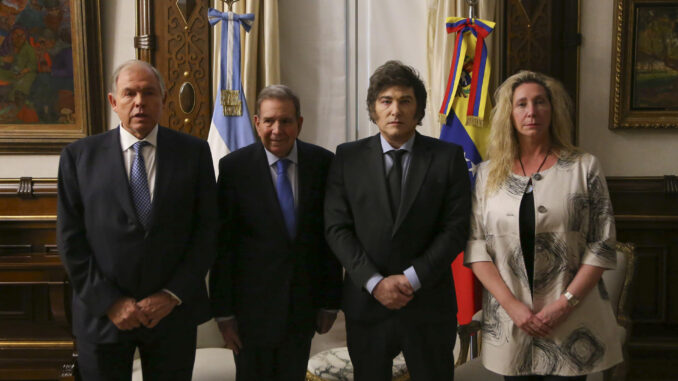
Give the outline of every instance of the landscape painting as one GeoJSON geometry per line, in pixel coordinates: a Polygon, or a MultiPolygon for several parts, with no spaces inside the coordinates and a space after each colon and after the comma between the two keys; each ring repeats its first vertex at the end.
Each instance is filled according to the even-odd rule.
{"type": "Polygon", "coordinates": [[[634,35],[633,77],[631,107],[640,110],[663,110],[678,109],[678,6],[649,4],[636,7],[634,35]]]}

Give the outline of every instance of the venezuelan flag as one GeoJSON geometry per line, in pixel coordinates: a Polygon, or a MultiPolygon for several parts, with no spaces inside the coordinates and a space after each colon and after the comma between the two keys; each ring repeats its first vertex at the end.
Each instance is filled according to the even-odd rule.
{"type": "MultiPolygon", "coordinates": [[[[440,118],[442,125],[440,139],[458,144],[463,148],[472,184],[474,183],[477,165],[483,160],[481,152],[486,152],[487,142],[489,135],[489,113],[491,107],[488,89],[491,71],[490,62],[484,40],[494,29],[495,23],[485,20],[454,17],[450,17],[446,19],[447,34],[456,33],[449,76],[445,91],[445,96],[440,109],[440,118]]],[[[475,312],[480,309],[480,287],[471,270],[463,266],[463,255],[459,255],[452,265],[455,287],[457,291],[458,319],[459,324],[468,324],[475,312]]]]}

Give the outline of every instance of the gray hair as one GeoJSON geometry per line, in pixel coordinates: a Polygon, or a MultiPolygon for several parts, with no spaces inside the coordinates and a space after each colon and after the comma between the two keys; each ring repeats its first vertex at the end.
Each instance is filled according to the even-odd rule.
{"type": "Polygon", "coordinates": [[[257,98],[255,113],[257,115],[259,114],[261,103],[265,100],[270,99],[285,100],[289,100],[293,102],[296,111],[295,115],[297,119],[301,116],[300,106],[300,102],[298,96],[286,85],[277,84],[275,85],[271,85],[261,90],[257,98]]]}
{"type": "Polygon", "coordinates": [[[115,95],[117,90],[117,81],[121,72],[125,69],[134,66],[140,66],[145,68],[151,71],[155,76],[161,91],[161,96],[164,100],[166,93],[166,89],[164,81],[162,76],[158,69],[153,66],[147,62],[141,60],[133,59],[125,62],[119,66],[115,69],[112,75],[111,89],[111,93],[115,95]]]}

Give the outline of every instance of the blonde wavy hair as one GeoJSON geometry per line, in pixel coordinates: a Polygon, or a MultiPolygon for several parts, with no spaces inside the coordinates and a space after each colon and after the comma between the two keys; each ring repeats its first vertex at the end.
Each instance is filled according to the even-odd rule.
{"type": "Polygon", "coordinates": [[[560,158],[567,158],[580,152],[571,142],[571,132],[573,128],[572,115],[572,101],[561,83],[557,80],[541,73],[529,71],[520,71],[507,79],[496,91],[494,96],[496,105],[491,112],[491,128],[488,151],[489,162],[488,167],[489,172],[486,190],[488,195],[498,190],[507,179],[515,161],[519,156],[520,149],[516,131],[512,122],[513,98],[514,92],[517,87],[526,83],[535,83],[541,85],[545,90],[551,106],[551,123],[549,131],[552,152],[560,158]]]}

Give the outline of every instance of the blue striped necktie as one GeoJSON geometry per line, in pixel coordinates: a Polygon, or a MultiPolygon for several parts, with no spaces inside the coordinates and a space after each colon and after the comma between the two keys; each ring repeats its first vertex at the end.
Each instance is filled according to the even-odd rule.
{"type": "Polygon", "coordinates": [[[138,219],[145,228],[147,228],[151,210],[151,200],[144,158],[142,152],[144,147],[151,144],[146,141],[139,141],[132,146],[135,156],[130,169],[130,187],[138,219]]]}
{"type": "Polygon", "coordinates": [[[287,174],[287,169],[291,161],[287,159],[281,159],[276,162],[277,175],[276,188],[279,202],[283,215],[288,233],[290,238],[294,238],[296,235],[296,214],[294,202],[294,197],[291,184],[287,174]]]}

